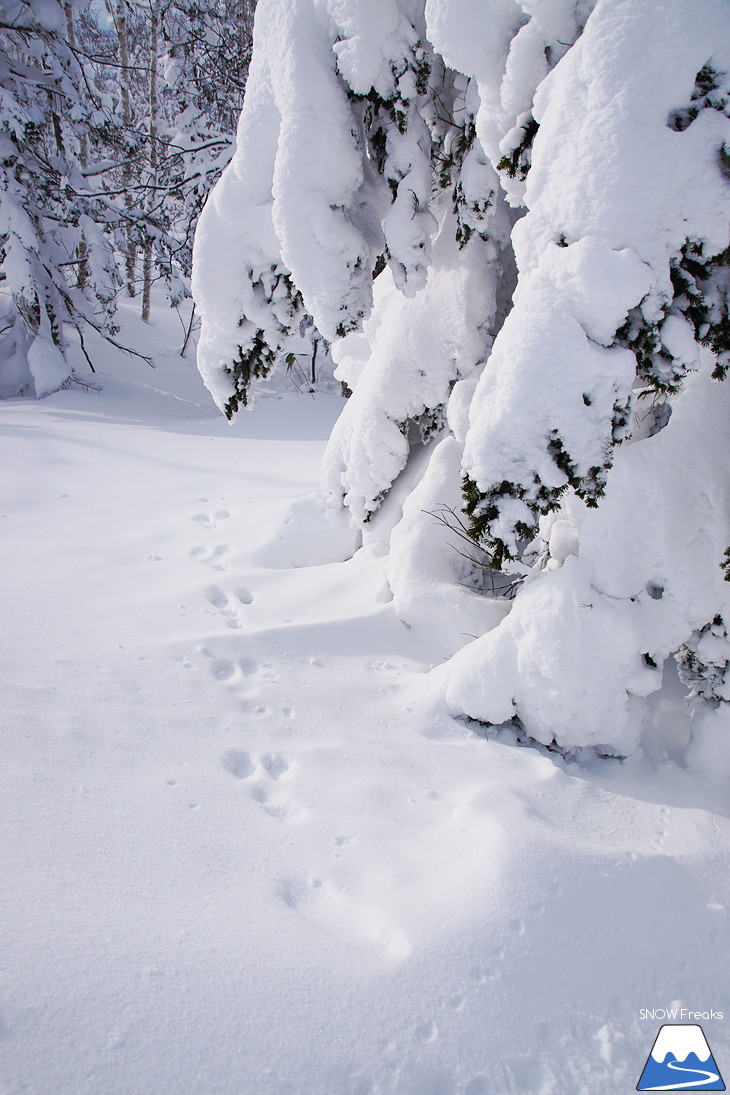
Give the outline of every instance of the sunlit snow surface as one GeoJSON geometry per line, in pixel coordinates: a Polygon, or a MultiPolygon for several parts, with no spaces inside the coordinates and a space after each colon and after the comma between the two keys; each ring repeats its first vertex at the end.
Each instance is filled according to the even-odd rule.
{"type": "MultiPolygon", "coordinates": [[[[314,496],[323,444],[342,402],[334,395],[264,397],[231,428],[214,410],[191,361],[177,358],[178,320],[159,311],[152,331],[126,321],[127,338],[155,341],[157,370],[118,357],[99,363],[102,393],[62,392],[43,401],[1,404],[0,566],[3,588],[2,677],[3,762],[0,771],[0,1092],[39,1095],[500,1095],[573,1095],[633,1091],[658,1030],[640,1008],[727,1009],[728,801],[722,790],[667,761],[571,763],[447,718],[428,687],[434,649],[424,620],[410,631],[396,617],[386,581],[384,549],[374,536],[359,551],[349,527],[314,496]]],[[[704,1027],[719,1068],[728,1072],[727,1022],[710,1021],[704,1027]]]]}

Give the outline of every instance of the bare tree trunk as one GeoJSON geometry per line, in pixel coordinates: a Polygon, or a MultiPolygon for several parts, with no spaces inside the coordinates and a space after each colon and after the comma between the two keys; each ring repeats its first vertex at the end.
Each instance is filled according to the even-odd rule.
{"type": "MultiPolygon", "coordinates": [[[[150,9],[149,110],[149,154],[150,186],[154,187],[157,180],[158,152],[158,91],[157,82],[159,19],[159,0],[151,0],[150,9]]],[[[144,245],[143,266],[142,318],[145,322],[149,321],[152,278],[153,238],[148,232],[144,245]]],[[[146,204],[151,205],[152,198],[146,204]]],[[[156,192],[151,190],[152,195],[156,192]]]]}
{"type": "Polygon", "coordinates": [[[180,357],[184,357],[189,342],[192,334],[195,317],[195,305],[193,301],[190,317],[182,347],[180,351],[180,357]]]}
{"type": "MultiPolygon", "coordinates": [[[[128,134],[133,122],[130,91],[128,37],[127,24],[127,0],[116,0],[112,13],[118,40],[120,69],[119,74],[119,85],[123,122],[128,134]]],[[[136,257],[136,244],[134,238],[134,230],[130,224],[127,229],[127,251],[125,262],[127,293],[131,299],[136,295],[135,277],[136,257]]],[[[133,204],[130,189],[132,178],[132,165],[126,162],[122,174],[122,186],[125,192],[125,207],[131,211],[133,204]]]]}
{"type": "Polygon", "coordinates": [[[245,64],[244,76],[247,77],[252,51],[252,43],[256,4],[258,0],[242,0],[242,5],[240,31],[241,35],[240,50],[240,56],[246,59],[245,64]]]}
{"type": "MultiPolygon", "coordinates": [[[[77,288],[84,289],[88,280],[89,273],[88,252],[88,244],[83,231],[76,251],[78,262],[76,281],[77,288]]],[[[71,0],[64,0],[64,9],[67,33],[67,39],[72,49],[76,49],[76,39],[71,0]]],[[[79,141],[79,163],[82,169],[88,168],[88,140],[86,132],[82,132],[79,141]]]]}

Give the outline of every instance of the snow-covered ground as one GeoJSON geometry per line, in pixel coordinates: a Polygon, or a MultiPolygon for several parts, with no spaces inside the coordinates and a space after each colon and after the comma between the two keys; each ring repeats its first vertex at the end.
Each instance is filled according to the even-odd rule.
{"type": "Polygon", "coordinates": [[[151,333],[127,321],[127,336],[156,340],[156,371],[122,358],[107,363],[101,392],[65,391],[40,402],[14,401],[1,405],[0,572],[3,589],[1,696],[3,731],[0,807],[0,1081],[1,1095],[508,1095],[617,1095],[634,1089],[660,1025],[640,1010],[672,1007],[725,1014],[701,1023],[720,1069],[730,1073],[728,801],[726,791],[666,760],[570,762],[448,718],[429,683],[433,643],[397,620],[386,581],[384,550],[375,537],[351,558],[352,536],[314,497],[323,445],[343,401],[336,395],[270,394],[230,427],[211,404],[191,360],[178,357],[169,316],[159,311],[151,333]]]}

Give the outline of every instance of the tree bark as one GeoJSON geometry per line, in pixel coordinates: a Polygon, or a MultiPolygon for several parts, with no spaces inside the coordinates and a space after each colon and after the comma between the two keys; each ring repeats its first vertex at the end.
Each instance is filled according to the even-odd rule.
{"type": "MultiPolygon", "coordinates": [[[[154,187],[157,180],[158,152],[158,90],[157,83],[159,20],[159,0],[151,0],[150,9],[149,81],[149,119],[148,126],[149,148],[149,165],[150,185],[154,187]]],[[[144,246],[143,267],[142,320],[149,322],[153,259],[153,239],[148,230],[144,246]]],[[[151,198],[145,203],[150,207],[151,198]]]]}
{"type": "MultiPolygon", "coordinates": [[[[129,72],[129,60],[127,18],[127,0],[116,0],[112,13],[118,40],[120,69],[119,70],[119,86],[123,120],[126,132],[130,132],[133,122],[131,103],[129,72]]],[[[136,295],[135,275],[136,261],[136,245],[133,225],[127,226],[127,251],[125,259],[125,266],[127,293],[131,299],[136,295]]],[[[122,174],[122,186],[126,193],[125,205],[130,212],[132,208],[132,198],[129,190],[132,179],[132,163],[126,162],[122,174]]]]}
{"type": "MultiPolygon", "coordinates": [[[[89,274],[88,251],[88,244],[85,236],[82,232],[76,251],[78,262],[76,277],[77,288],[83,290],[87,283],[89,274]]],[[[64,9],[67,33],[67,39],[72,49],[76,49],[76,39],[72,5],[70,0],[64,0],[64,9]]],[[[88,147],[88,140],[86,132],[82,132],[79,139],[79,163],[83,171],[87,169],[89,160],[88,147]]]]}

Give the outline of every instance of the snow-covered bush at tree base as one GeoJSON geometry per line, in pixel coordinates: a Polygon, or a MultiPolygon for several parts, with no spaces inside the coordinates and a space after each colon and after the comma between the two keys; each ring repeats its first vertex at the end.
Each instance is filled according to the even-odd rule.
{"type": "Polygon", "coordinates": [[[623,756],[647,740],[653,703],[676,660],[691,697],[686,726],[693,760],[708,766],[730,728],[724,681],[730,592],[721,570],[730,530],[726,481],[730,256],[730,18],[723,0],[642,2],[638,0],[379,0],[378,4],[260,0],[251,76],[234,159],[205,209],[196,241],[196,295],[203,320],[200,368],[218,403],[231,412],[280,358],[304,313],[330,341],[339,376],[353,392],[327,446],[322,483],[331,507],[346,506],[368,536],[393,483],[409,465],[423,470],[392,533],[388,572],[397,611],[408,625],[439,630],[439,653],[454,656],[432,676],[451,711],[492,725],[514,720],[534,739],[566,749],[589,746],[623,756]]]}

